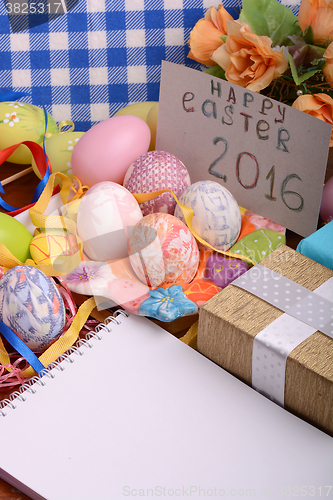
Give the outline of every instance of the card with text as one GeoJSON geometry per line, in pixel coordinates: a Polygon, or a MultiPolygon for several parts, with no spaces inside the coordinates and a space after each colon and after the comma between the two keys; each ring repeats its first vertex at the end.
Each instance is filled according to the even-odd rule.
{"type": "Polygon", "coordinates": [[[331,126],[318,119],[284,104],[202,72],[169,62],[163,62],[160,91],[156,149],[170,152],[180,159],[188,169],[192,183],[202,180],[212,180],[220,183],[232,193],[239,205],[259,214],[305,237],[316,231],[326,169],[331,131],[331,126]]]}

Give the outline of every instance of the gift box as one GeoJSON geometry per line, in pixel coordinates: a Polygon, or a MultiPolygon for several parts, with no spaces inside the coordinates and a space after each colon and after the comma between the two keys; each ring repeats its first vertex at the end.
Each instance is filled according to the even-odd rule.
{"type": "Polygon", "coordinates": [[[200,307],[197,344],[198,351],[263,394],[293,413],[333,436],[333,271],[286,246],[282,245],[267,257],[200,307]]]}

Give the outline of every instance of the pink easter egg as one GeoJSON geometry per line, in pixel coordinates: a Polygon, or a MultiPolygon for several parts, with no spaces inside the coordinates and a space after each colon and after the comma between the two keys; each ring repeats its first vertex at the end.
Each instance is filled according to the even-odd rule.
{"type": "Polygon", "coordinates": [[[110,118],[95,125],[82,136],[74,148],[71,159],[71,163],[73,174],[79,178],[84,185],[92,186],[97,183],[104,181],[110,181],[122,184],[126,172],[135,159],[148,151],[151,135],[149,127],[143,119],[133,115],[122,115],[110,118]]]}
{"type": "Polygon", "coordinates": [[[333,177],[331,177],[326,183],[324,186],[322,196],[320,211],[320,215],[323,221],[328,223],[329,222],[333,219],[333,177]]]}
{"type": "Polygon", "coordinates": [[[139,279],[150,286],[154,288],[167,283],[188,283],[195,277],[199,262],[199,253],[196,241],[189,229],[184,223],[172,215],[163,213],[154,213],[143,217],[136,225],[131,234],[129,239],[130,261],[135,272],[139,279]]]}
{"type": "Polygon", "coordinates": [[[142,217],[142,215],[139,205],[131,193],[122,186],[116,183],[105,181],[97,184],[90,188],[82,199],[78,210],[77,219],[77,231],[79,236],[83,241],[83,248],[84,252],[91,260],[104,262],[105,261],[120,259],[128,257],[128,234],[131,230],[142,217]]]}
{"type": "MultiPolygon", "coordinates": [[[[123,184],[131,193],[148,193],[165,189],[169,189],[173,191],[178,198],[191,183],[189,173],[184,165],[180,160],[170,153],[156,150],[157,151],[151,151],[137,158],[129,168],[126,173],[123,184]]],[[[173,215],[176,207],[176,201],[170,193],[163,193],[155,198],[146,202],[139,204],[144,216],[150,213],[161,212],[168,213],[173,215]]]]}

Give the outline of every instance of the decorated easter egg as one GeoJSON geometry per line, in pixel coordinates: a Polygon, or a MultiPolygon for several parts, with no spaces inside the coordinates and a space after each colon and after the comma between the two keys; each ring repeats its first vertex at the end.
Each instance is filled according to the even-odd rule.
{"type": "Polygon", "coordinates": [[[0,318],[32,351],[39,351],[44,349],[60,336],[63,330],[65,323],[65,307],[61,296],[55,284],[51,279],[38,269],[30,266],[21,265],[8,270],[3,276],[0,281],[0,318]]]}
{"type": "MultiPolygon", "coordinates": [[[[0,102],[0,149],[4,149],[12,145],[25,141],[32,141],[41,144],[44,136],[45,127],[44,110],[36,106],[21,102],[0,102]]],[[[32,155],[30,151],[25,145],[20,145],[12,154],[7,161],[20,164],[31,164],[32,155]]],[[[56,123],[50,114],[48,114],[48,122],[47,131],[52,134],[56,134],[58,130],[56,123]]]]}
{"type": "Polygon", "coordinates": [[[88,190],[82,199],[77,214],[77,231],[79,236],[83,241],[83,247],[84,251],[89,258],[96,261],[105,261],[126,258],[128,255],[128,234],[133,226],[143,217],[139,206],[136,200],[130,192],[122,186],[116,183],[105,181],[97,184],[88,190]]]}
{"type": "MultiPolygon", "coordinates": [[[[84,132],[63,132],[49,137],[45,142],[45,150],[50,162],[52,173],[62,172],[72,178],[71,158],[74,148],[80,139],[84,134],[84,132]]],[[[33,158],[32,159],[32,168],[39,179],[43,178],[42,177],[33,158]]]]}
{"type": "Polygon", "coordinates": [[[194,302],[199,306],[203,304],[221,290],[221,288],[211,281],[202,279],[195,279],[188,285],[184,285],[183,288],[186,297],[194,302]]]}
{"type": "MultiPolygon", "coordinates": [[[[123,184],[132,193],[149,193],[155,191],[166,189],[171,189],[178,198],[190,184],[190,177],[186,168],[182,162],[172,154],[162,151],[150,151],[136,159],[129,168],[126,173],[123,184]]],[[[140,204],[143,215],[148,215],[149,213],[162,212],[173,215],[176,205],[176,201],[170,193],[163,193],[155,198],[140,204]]]]}
{"type": "Polygon", "coordinates": [[[333,220],[333,177],[331,177],[325,184],[323,190],[320,209],[320,215],[323,221],[327,223],[333,220]]]}
{"type": "Polygon", "coordinates": [[[149,128],[145,121],[136,116],[130,115],[123,115],[113,117],[98,123],[88,130],[80,140],[76,146],[73,152],[71,161],[73,174],[79,178],[84,185],[92,186],[97,183],[104,181],[110,181],[122,184],[126,171],[136,158],[148,151],[151,136],[149,128]]]}
{"type": "Polygon", "coordinates": [[[196,241],[192,234],[185,224],[175,217],[169,214],[161,213],[154,213],[146,216],[137,223],[130,236],[129,242],[130,254],[130,261],[135,272],[140,280],[154,288],[166,283],[189,283],[194,277],[198,267],[199,261],[199,252],[196,241]]]}
{"type": "Polygon", "coordinates": [[[115,116],[128,115],[132,115],[137,116],[144,120],[145,121],[147,121],[147,117],[149,112],[153,106],[158,102],[156,101],[143,101],[145,102],[134,103],[126,106],[117,111],[114,115],[115,116]]]}
{"type": "Polygon", "coordinates": [[[263,258],[267,256],[282,244],[286,244],[286,238],[284,234],[270,229],[258,229],[250,233],[237,241],[237,243],[230,248],[230,253],[242,255],[248,257],[256,263],[259,263],[263,258]]]}
{"type": "MultiPolygon", "coordinates": [[[[192,225],[194,232],[206,242],[218,250],[226,251],[235,243],[240,232],[241,224],[241,214],[237,202],[230,192],[224,187],[217,183],[212,181],[200,181],[193,184],[185,190],[178,200],[181,204],[193,209],[194,213],[192,221],[192,225]]],[[[184,216],[179,206],[176,206],[174,215],[184,221],[184,216]]]]}
{"type": "Polygon", "coordinates": [[[208,258],[206,263],[205,276],[206,278],[214,283],[218,286],[222,288],[226,287],[230,283],[245,272],[249,267],[247,263],[241,260],[233,258],[226,257],[216,252],[212,252],[208,258]]]}
{"type": "Polygon", "coordinates": [[[57,229],[47,229],[33,237],[30,243],[30,251],[32,259],[34,260],[36,264],[49,265],[53,265],[56,259],[60,257],[72,256],[79,251],[79,247],[77,239],[75,235],[70,233],[65,230],[57,229]]]}
{"type": "Polygon", "coordinates": [[[0,242],[4,244],[11,253],[21,262],[25,262],[30,256],[30,252],[29,247],[32,239],[32,235],[24,225],[16,219],[6,214],[0,212],[0,242]]]}

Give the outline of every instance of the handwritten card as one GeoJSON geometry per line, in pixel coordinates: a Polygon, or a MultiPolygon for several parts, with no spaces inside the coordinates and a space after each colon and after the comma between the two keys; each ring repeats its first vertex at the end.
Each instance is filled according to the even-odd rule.
{"type": "Polygon", "coordinates": [[[192,183],[202,180],[211,180],[220,183],[230,191],[240,205],[286,227],[304,237],[316,231],[325,174],[332,126],[282,103],[199,71],[163,61],[160,94],[156,149],[170,152],[180,159],[188,169],[192,183]]]}

